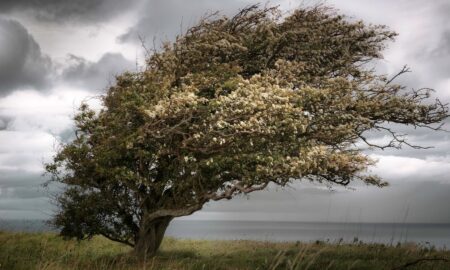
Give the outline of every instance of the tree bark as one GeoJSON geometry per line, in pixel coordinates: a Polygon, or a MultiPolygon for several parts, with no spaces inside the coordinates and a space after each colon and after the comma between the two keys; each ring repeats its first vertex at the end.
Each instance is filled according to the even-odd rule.
{"type": "Polygon", "coordinates": [[[170,222],[174,218],[170,217],[165,217],[147,222],[143,222],[136,238],[135,245],[134,249],[135,253],[140,260],[144,261],[154,256],[159,248],[163,239],[165,232],[170,222]]]}

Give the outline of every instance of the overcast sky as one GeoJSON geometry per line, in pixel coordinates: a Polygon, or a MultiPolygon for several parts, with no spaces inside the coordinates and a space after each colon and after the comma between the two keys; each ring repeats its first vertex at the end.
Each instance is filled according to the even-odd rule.
{"type": "MultiPolygon", "coordinates": [[[[42,175],[44,162],[50,159],[58,142],[70,138],[72,129],[71,118],[80,102],[103,93],[105,88],[114,81],[114,75],[126,70],[136,70],[143,61],[143,51],[138,37],[142,35],[149,44],[171,39],[183,29],[195,23],[202,14],[216,10],[231,15],[238,9],[258,1],[242,0],[133,0],[129,1],[113,0],[1,0],[0,5],[0,219],[21,218],[49,218],[52,212],[45,192],[39,185],[46,180],[42,175]]],[[[376,222],[450,222],[450,133],[407,129],[398,126],[399,131],[409,133],[410,142],[435,148],[424,150],[408,149],[370,152],[380,163],[372,170],[390,182],[392,186],[382,189],[353,185],[353,189],[337,188],[332,192],[318,185],[298,183],[284,190],[273,188],[244,198],[211,204],[189,218],[204,219],[288,220],[305,221],[376,222]]],[[[450,0],[423,1],[415,0],[378,1],[360,0],[328,0],[327,4],[333,6],[352,19],[362,19],[369,23],[384,24],[400,34],[384,53],[385,59],[376,64],[378,71],[392,75],[399,71],[406,64],[414,71],[401,78],[401,82],[412,88],[429,87],[436,89],[435,96],[446,102],[450,102],[450,0]]],[[[278,0],[269,2],[287,11],[298,7],[300,3],[313,4],[317,1],[278,0]]],[[[382,137],[377,136],[372,139],[383,141],[382,137]]]]}

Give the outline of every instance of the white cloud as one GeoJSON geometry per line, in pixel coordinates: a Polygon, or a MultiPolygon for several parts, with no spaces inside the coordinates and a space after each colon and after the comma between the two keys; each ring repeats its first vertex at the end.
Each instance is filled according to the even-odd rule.
{"type": "Polygon", "coordinates": [[[371,170],[375,173],[381,176],[385,179],[391,182],[408,181],[423,182],[432,181],[450,184],[450,163],[448,159],[432,160],[415,158],[411,157],[389,156],[373,155],[372,157],[378,160],[377,165],[371,170]]]}
{"type": "MultiPolygon", "coordinates": [[[[33,90],[16,91],[4,98],[0,99],[0,118],[8,119],[5,129],[0,131],[0,170],[18,170],[39,172],[43,171],[43,163],[50,160],[60,140],[61,133],[72,130],[73,124],[73,117],[77,109],[82,101],[87,99],[91,94],[88,92],[76,89],[72,89],[61,85],[50,94],[46,95],[33,90]]],[[[99,99],[88,99],[94,107],[99,107],[99,99]]]]}
{"type": "Polygon", "coordinates": [[[71,127],[73,123],[72,118],[82,101],[86,101],[98,108],[99,100],[91,97],[95,97],[91,93],[82,90],[70,88],[63,85],[57,85],[51,94],[47,95],[31,90],[16,91],[4,98],[0,100],[0,118],[10,119],[8,122],[7,129],[17,131],[43,131],[57,135],[71,127]]]}
{"type": "Polygon", "coordinates": [[[441,80],[437,82],[435,88],[439,90],[439,94],[442,99],[446,101],[450,101],[450,75],[449,73],[449,77],[441,80]]]}
{"type": "Polygon", "coordinates": [[[35,131],[34,132],[14,131],[0,131],[0,171],[5,170],[12,170],[35,171],[39,172],[43,171],[43,162],[46,161],[52,156],[54,147],[56,142],[55,137],[48,133],[35,131]]]}

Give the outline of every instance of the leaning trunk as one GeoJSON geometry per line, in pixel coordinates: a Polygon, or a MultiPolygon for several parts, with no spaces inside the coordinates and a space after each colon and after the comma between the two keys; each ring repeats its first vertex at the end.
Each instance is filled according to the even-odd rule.
{"type": "Polygon", "coordinates": [[[139,259],[145,261],[145,260],[154,256],[159,248],[163,238],[166,230],[169,224],[173,217],[166,217],[162,218],[148,222],[144,222],[141,226],[139,233],[136,240],[134,250],[139,259]]]}

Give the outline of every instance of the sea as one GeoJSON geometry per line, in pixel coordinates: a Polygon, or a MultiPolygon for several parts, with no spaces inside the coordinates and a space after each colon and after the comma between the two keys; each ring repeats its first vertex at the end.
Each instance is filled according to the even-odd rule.
{"type": "MultiPolygon", "coordinates": [[[[447,249],[450,245],[450,224],[408,223],[344,223],[322,222],[291,222],[269,221],[245,221],[223,220],[173,220],[167,230],[166,235],[177,238],[188,239],[231,240],[252,240],[276,242],[314,242],[318,241],[332,243],[379,243],[389,245],[396,245],[406,243],[415,243],[425,248],[447,249]]],[[[56,231],[43,220],[0,220],[0,230],[9,231],[41,232],[48,231],[56,231]]]]}

